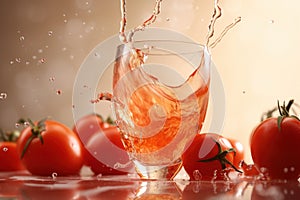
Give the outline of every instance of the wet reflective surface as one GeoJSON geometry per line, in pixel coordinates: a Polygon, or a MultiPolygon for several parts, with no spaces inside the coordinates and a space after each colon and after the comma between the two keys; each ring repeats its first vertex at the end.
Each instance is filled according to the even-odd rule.
{"type": "Polygon", "coordinates": [[[143,199],[176,200],[210,199],[249,199],[253,200],[270,199],[282,200],[283,199],[300,199],[300,186],[299,182],[271,182],[244,180],[240,180],[225,182],[216,182],[190,181],[179,179],[172,181],[148,181],[126,176],[92,176],[70,177],[61,177],[57,176],[49,177],[40,177],[29,175],[25,173],[14,174],[8,173],[0,173],[0,199],[45,199],[43,200],[51,199],[64,200],[71,199],[78,200],[103,199],[108,200],[112,199],[123,200],[139,200],[143,199]]]}

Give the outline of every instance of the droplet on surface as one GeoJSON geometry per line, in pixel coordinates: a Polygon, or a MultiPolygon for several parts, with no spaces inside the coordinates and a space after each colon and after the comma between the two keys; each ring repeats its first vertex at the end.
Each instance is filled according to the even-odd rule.
{"type": "Polygon", "coordinates": [[[193,172],[193,176],[195,180],[201,180],[202,178],[202,176],[200,172],[198,171],[200,170],[194,170],[193,172]]]}
{"type": "Polygon", "coordinates": [[[2,151],[3,149],[3,152],[7,152],[8,150],[8,148],[7,147],[3,147],[2,151]]]}
{"type": "Polygon", "coordinates": [[[11,65],[15,63],[14,62],[12,59],[10,62],[11,65]]]}
{"type": "Polygon", "coordinates": [[[51,175],[54,180],[58,175],[56,172],[53,172],[51,175]]]}
{"type": "Polygon", "coordinates": [[[25,37],[24,36],[20,36],[19,40],[22,41],[26,40],[25,39],[25,37]]]}
{"type": "Polygon", "coordinates": [[[20,125],[20,123],[16,122],[15,124],[15,128],[18,128],[20,125]]]}
{"type": "Polygon", "coordinates": [[[52,36],[53,32],[54,31],[48,31],[48,36],[52,36]]]}
{"type": "Polygon", "coordinates": [[[38,53],[43,53],[43,49],[38,49],[38,53]]]}

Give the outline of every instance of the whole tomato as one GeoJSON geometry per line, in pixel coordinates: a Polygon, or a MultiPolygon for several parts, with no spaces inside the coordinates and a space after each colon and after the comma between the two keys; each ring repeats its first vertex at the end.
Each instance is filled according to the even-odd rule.
{"type": "Polygon", "coordinates": [[[265,174],[267,178],[276,179],[292,179],[296,180],[299,178],[300,170],[300,163],[299,159],[300,151],[300,122],[298,118],[294,116],[289,116],[289,110],[293,102],[294,101],[290,101],[286,107],[284,103],[282,107],[278,105],[280,114],[277,118],[273,117],[263,120],[253,131],[250,140],[250,148],[252,157],[255,164],[259,170],[265,174]]]}
{"type": "Polygon", "coordinates": [[[70,129],[66,126],[58,122],[50,120],[43,120],[34,123],[30,120],[28,120],[30,125],[23,130],[17,142],[18,151],[24,165],[29,172],[35,175],[50,176],[55,173],[59,176],[74,175],[78,175],[83,164],[82,145],[77,135],[70,129]]]}
{"type": "Polygon", "coordinates": [[[96,114],[92,113],[94,114],[89,114],[82,117],[78,120],[76,122],[74,126],[73,125],[73,130],[80,138],[83,144],[86,145],[87,143],[94,134],[97,133],[103,129],[108,128],[111,124],[108,122],[103,120],[103,119],[100,115],[96,114]]]}
{"type": "Polygon", "coordinates": [[[240,172],[233,164],[234,160],[235,152],[230,142],[225,138],[217,134],[209,133],[204,133],[200,134],[197,134],[191,144],[187,148],[182,157],[183,165],[184,169],[189,175],[191,180],[226,180],[227,173],[233,169],[240,172]]]}
{"type": "Polygon", "coordinates": [[[19,135],[18,131],[4,133],[1,129],[0,132],[0,172],[3,172],[24,170],[25,168],[22,163],[18,153],[17,150],[16,140],[19,135]]]}
{"type": "Polygon", "coordinates": [[[100,115],[96,114],[91,114],[84,116],[77,121],[73,128],[74,132],[78,134],[83,144],[84,148],[84,162],[95,174],[110,175],[119,175],[126,174],[130,171],[132,171],[133,165],[130,160],[128,155],[126,152],[122,142],[120,133],[117,127],[113,125],[112,121],[109,117],[104,121],[100,115]]]}
{"type": "Polygon", "coordinates": [[[88,154],[85,159],[87,164],[95,174],[110,175],[119,175],[126,174],[129,172],[133,172],[133,164],[130,160],[121,140],[121,136],[119,130],[116,126],[111,126],[111,127],[104,129],[92,136],[92,137],[86,146],[87,151],[88,149],[88,154]]]}
{"type": "Polygon", "coordinates": [[[24,170],[25,168],[22,163],[17,150],[17,146],[16,143],[12,142],[0,142],[0,162],[1,162],[0,166],[0,170],[1,172],[8,171],[13,171],[24,170]]]}

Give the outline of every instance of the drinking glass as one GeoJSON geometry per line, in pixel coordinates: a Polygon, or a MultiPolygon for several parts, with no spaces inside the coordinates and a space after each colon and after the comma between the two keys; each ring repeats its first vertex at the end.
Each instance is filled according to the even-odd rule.
{"type": "Polygon", "coordinates": [[[211,59],[208,49],[204,46],[196,43],[180,41],[166,40],[146,40],[144,41],[136,41],[129,43],[119,45],[117,51],[113,74],[113,91],[112,98],[113,112],[116,119],[116,123],[120,130],[123,143],[127,152],[134,163],[138,174],[141,178],[150,179],[173,179],[182,166],[181,156],[186,148],[194,137],[200,131],[205,118],[209,96],[209,90],[211,59]]]}

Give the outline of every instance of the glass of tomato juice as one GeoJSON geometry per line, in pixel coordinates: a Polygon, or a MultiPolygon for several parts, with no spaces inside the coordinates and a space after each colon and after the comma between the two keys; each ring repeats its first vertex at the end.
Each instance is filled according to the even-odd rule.
{"type": "Polygon", "coordinates": [[[208,104],[211,62],[211,58],[208,49],[204,46],[196,43],[172,40],[142,40],[119,45],[117,51],[113,74],[113,92],[112,99],[113,109],[116,119],[116,123],[120,130],[124,146],[130,157],[136,166],[136,170],[141,178],[150,179],[172,179],[181,168],[181,156],[187,145],[201,129],[205,117],[208,104]]]}

